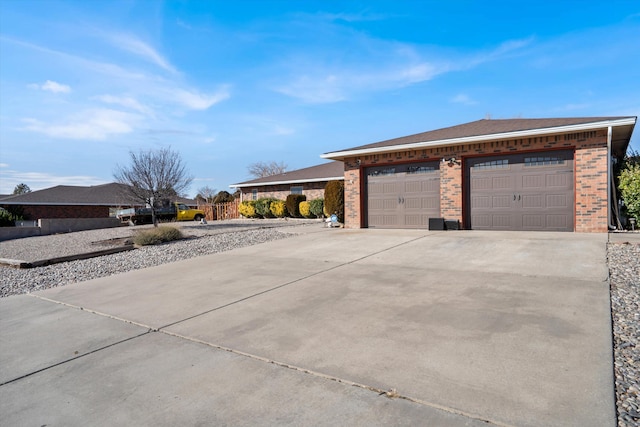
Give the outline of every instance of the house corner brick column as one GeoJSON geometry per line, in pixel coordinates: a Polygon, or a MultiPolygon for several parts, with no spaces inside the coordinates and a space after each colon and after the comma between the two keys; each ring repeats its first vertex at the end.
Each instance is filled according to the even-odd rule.
{"type": "Polygon", "coordinates": [[[345,170],[344,175],[344,189],[345,215],[344,224],[345,228],[361,228],[361,194],[360,190],[361,186],[361,172],[360,165],[353,159],[344,160],[344,166],[345,170]]]}
{"type": "Polygon", "coordinates": [[[607,146],[601,143],[596,145],[576,146],[575,157],[575,181],[576,185],[575,192],[576,215],[575,232],[608,232],[608,227],[607,160],[607,146]]]}
{"type": "Polygon", "coordinates": [[[442,217],[448,220],[459,220],[462,224],[462,162],[458,161],[450,166],[447,162],[442,162],[440,168],[441,174],[440,197],[441,213],[442,217]]]}

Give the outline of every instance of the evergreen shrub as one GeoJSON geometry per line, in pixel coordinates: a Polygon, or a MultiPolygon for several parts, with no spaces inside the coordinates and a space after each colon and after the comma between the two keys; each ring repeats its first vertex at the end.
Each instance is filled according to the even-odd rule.
{"type": "Polygon", "coordinates": [[[306,201],[306,196],[299,194],[288,194],[286,201],[286,205],[289,216],[294,217],[292,218],[297,218],[301,217],[299,209],[299,205],[301,201],[306,201]]]}
{"type": "Polygon", "coordinates": [[[319,218],[323,216],[324,199],[323,198],[319,198],[310,201],[310,211],[313,216],[317,218],[319,218]]]}
{"type": "Polygon", "coordinates": [[[344,223],[344,181],[333,180],[335,181],[329,181],[325,187],[324,200],[324,212],[329,216],[336,214],[339,222],[344,223]]]}
{"type": "Polygon", "coordinates": [[[276,215],[273,215],[270,209],[270,204],[278,200],[274,198],[262,198],[257,200],[256,201],[255,206],[255,210],[256,214],[264,218],[272,218],[276,215]]]}

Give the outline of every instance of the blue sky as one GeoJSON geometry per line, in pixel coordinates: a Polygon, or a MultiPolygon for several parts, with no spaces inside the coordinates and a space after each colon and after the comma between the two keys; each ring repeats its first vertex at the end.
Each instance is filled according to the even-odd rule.
{"type": "MultiPolygon", "coordinates": [[[[220,190],[249,179],[247,165],[259,161],[285,162],[291,170],[323,163],[319,154],[486,118],[617,116],[640,116],[640,2],[636,1],[397,1],[61,1],[0,0],[0,194],[10,194],[19,182],[35,190],[58,185],[93,185],[112,182],[115,166],[129,164],[129,152],[167,147],[179,152],[194,178],[189,197],[205,186],[220,190]]],[[[636,129],[631,145],[639,151],[640,138],[636,129]]]]}

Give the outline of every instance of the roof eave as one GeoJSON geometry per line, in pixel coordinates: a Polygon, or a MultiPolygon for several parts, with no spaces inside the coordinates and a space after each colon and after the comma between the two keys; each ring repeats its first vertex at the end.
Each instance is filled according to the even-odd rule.
{"type": "Polygon", "coordinates": [[[609,127],[635,125],[636,121],[636,117],[629,117],[620,119],[594,122],[561,126],[500,133],[448,139],[431,141],[418,142],[380,147],[376,147],[365,149],[340,151],[321,154],[321,158],[336,160],[341,160],[352,156],[386,153],[407,150],[411,150],[453,145],[459,145],[494,140],[529,137],[531,136],[579,131],[609,127]]]}
{"type": "Polygon", "coordinates": [[[289,180],[281,181],[277,181],[253,183],[245,183],[233,184],[229,185],[230,188],[234,188],[255,187],[271,185],[297,184],[299,183],[318,182],[336,180],[343,180],[345,176],[339,176],[337,177],[328,177],[308,179],[289,180]]]}

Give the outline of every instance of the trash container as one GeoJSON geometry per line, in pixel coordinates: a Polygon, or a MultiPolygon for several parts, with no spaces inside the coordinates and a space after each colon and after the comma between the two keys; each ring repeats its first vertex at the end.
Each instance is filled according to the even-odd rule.
{"type": "Polygon", "coordinates": [[[445,230],[445,222],[444,218],[429,218],[429,230],[445,230]]]}

